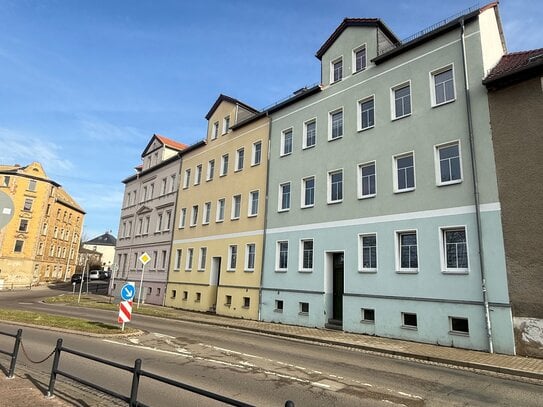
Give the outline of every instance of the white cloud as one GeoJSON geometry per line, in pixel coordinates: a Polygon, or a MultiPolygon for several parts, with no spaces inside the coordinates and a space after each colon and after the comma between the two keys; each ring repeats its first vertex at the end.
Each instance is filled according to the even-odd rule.
{"type": "Polygon", "coordinates": [[[107,121],[86,115],[84,115],[79,117],[79,121],[84,137],[97,141],[104,141],[109,143],[113,142],[134,143],[138,144],[141,140],[145,140],[145,135],[136,128],[128,126],[120,126],[107,121]]]}
{"type": "Polygon", "coordinates": [[[34,161],[40,162],[44,168],[45,172],[52,171],[71,171],[74,167],[73,163],[69,160],[61,158],[62,147],[60,145],[31,136],[9,130],[10,129],[0,128],[0,163],[9,165],[17,163],[23,165],[27,165],[34,161]]]}

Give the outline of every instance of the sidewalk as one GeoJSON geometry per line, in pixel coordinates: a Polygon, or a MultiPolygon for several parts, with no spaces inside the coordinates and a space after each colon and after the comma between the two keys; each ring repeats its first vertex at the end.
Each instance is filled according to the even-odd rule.
{"type": "MultiPolygon", "coordinates": [[[[543,380],[543,359],[504,355],[452,348],[406,341],[348,333],[332,330],[311,328],[231,318],[208,314],[178,310],[174,310],[179,320],[194,322],[250,331],[319,343],[355,348],[369,351],[455,366],[510,375],[525,379],[543,380]]],[[[55,397],[51,399],[46,398],[39,388],[45,389],[48,378],[43,378],[38,384],[31,374],[23,373],[17,368],[16,378],[8,379],[0,371],[0,406],[27,406],[31,405],[36,407],[49,406],[89,406],[106,405],[99,402],[94,402],[75,397],[55,397]]]]}

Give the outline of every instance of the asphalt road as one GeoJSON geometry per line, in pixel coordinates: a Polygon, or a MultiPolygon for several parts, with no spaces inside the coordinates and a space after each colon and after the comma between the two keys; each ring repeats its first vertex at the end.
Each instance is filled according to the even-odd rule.
{"type": "MultiPolygon", "coordinates": [[[[94,355],[126,365],[133,365],[135,359],[142,358],[144,370],[258,406],[282,406],[286,400],[293,400],[297,406],[539,406],[543,405],[543,388],[541,384],[519,382],[433,364],[427,364],[402,358],[379,355],[352,349],[328,346],[219,327],[180,321],[173,321],[139,315],[130,325],[146,331],[145,335],[134,337],[95,338],[23,327],[25,348],[33,359],[43,358],[52,350],[58,337],[62,336],[65,347],[94,355]]],[[[38,310],[61,314],[82,316],[100,322],[115,322],[115,312],[47,305],[39,302],[39,298],[56,293],[42,290],[21,292],[0,292],[0,306],[38,310]]],[[[127,395],[131,384],[128,375],[67,354],[60,368],[127,395]]],[[[209,400],[142,378],[139,400],[151,406],[202,405],[218,405],[209,400]]],[[[46,373],[50,370],[50,360],[39,365],[32,364],[23,358],[25,363],[46,373]]],[[[13,326],[0,324],[0,331],[16,331],[13,326]]],[[[5,349],[4,341],[0,335],[0,349],[5,349]]]]}

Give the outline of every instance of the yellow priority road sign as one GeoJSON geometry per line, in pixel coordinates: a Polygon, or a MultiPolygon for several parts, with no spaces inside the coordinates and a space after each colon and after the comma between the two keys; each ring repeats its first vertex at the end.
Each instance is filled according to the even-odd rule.
{"type": "Polygon", "coordinates": [[[144,265],[146,265],[151,259],[151,258],[145,251],[139,258],[140,262],[144,265]]]}

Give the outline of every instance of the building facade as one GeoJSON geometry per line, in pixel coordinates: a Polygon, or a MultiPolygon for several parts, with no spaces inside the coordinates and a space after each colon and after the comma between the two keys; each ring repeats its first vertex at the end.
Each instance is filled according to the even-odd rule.
{"type": "Polygon", "coordinates": [[[136,297],[139,301],[163,306],[166,286],[177,195],[179,183],[178,181],[181,161],[179,154],[187,146],[163,136],[154,134],[142,154],[142,164],[136,167],[136,174],[123,180],[125,191],[115,251],[115,261],[118,267],[111,280],[110,294],[118,296],[122,283],[128,281],[135,282],[137,290],[136,297]],[[151,259],[145,266],[139,259],[146,252],[151,259]]]}
{"type": "Polygon", "coordinates": [[[182,176],[178,197],[178,208],[172,249],[166,306],[201,311],[209,311],[240,318],[258,319],[264,227],[268,139],[269,133],[268,118],[257,114],[256,110],[231,97],[220,95],[207,115],[208,129],[205,143],[183,153],[182,176]]]}
{"type": "Polygon", "coordinates": [[[543,189],[537,186],[543,177],[543,167],[539,159],[543,153],[543,145],[541,137],[543,133],[543,49],[506,54],[485,79],[484,83],[488,89],[493,145],[502,215],[506,262],[515,333],[517,353],[521,355],[543,357],[543,258],[539,250],[541,241],[540,232],[543,227],[543,189]]]}
{"type": "Polygon", "coordinates": [[[101,256],[99,268],[105,270],[112,270],[113,266],[115,263],[115,248],[117,240],[111,233],[107,232],[101,235],[87,241],[83,243],[83,248],[87,249],[101,253],[101,256]]]}
{"type": "Polygon", "coordinates": [[[500,207],[492,146],[488,101],[482,79],[506,52],[496,3],[483,8],[472,10],[405,41],[399,41],[384,23],[377,19],[345,19],[316,54],[321,63],[321,87],[308,89],[270,110],[271,130],[267,220],[261,311],[261,320],[313,327],[331,327],[351,332],[511,354],[515,352],[506,272],[500,207]]]}
{"type": "Polygon", "coordinates": [[[0,166],[0,190],[10,197],[14,205],[14,214],[7,226],[0,230],[0,279],[3,285],[33,285],[43,282],[65,280],[73,274],[76,265],[84,216],[85,212],[59,184],[48,178],[41,165],[37,161],[25,166],[0,166]]]}

